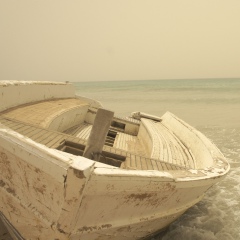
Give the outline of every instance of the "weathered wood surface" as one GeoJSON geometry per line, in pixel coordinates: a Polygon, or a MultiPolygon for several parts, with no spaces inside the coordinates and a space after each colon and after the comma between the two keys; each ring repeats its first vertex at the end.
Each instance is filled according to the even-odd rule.
{"type": "Polygon", "coordinates": [[[113,146],[116,148],[129,152],[135,154],[142,156],[146,156],[146,151],[143,144],[142,144],[137,136],[132,136],[132,135],[119,132],[118,132],[113,146]]]}
{"type": "Polygon", "coordinates": [[[41,101],[64,98],[74,98],[75,96],[74,86],[70,84],[57,82],[33,81],[26,81],[0,80],[0,112],[10,108],[25,104],[33,103],[34,102],[41,101]]]}
{"type": "MultiPolygon", "coordinates": [[[[50,148],[56,148],[65,140],[66,140],[81,144],[86,145],[86,140],[63,133],[58,132],[45,129],[21,122],[14,120],[0,117],[0,122],[6,126],[33,140],[46,146],[50,148]]],[[[161,171],[168,170],[185,169],[184,167],[176,166],[173,164],[167,163],[160,160],[157,161],[143,156],[134,155],[138,153],[131,153],[117,148],[104,145],[103,149],[106,151],[124,156],[126,156],[126,161],[119,167],[125,169],[132,169],[145,170],[143,169],[152,170],[157,170],[161,171]]]]}
{"type": "Polygon", "coordinates": [[[146,119],[142,119],[143,124],[146,129],[148,134],[148,138],[146,140],[150,146],[148,150],[148,157],[168,163],[180,166],[187,168],[194,168],[194,158],[189,148],[187,148],[173,132],[168,129],[160,122],[156,122],[152,120],[146,119]]]}
{"type": "Polygon", "coordinates": [[[39,126],[45,128],[49,127],[52,121],[60,115],[67,111],[68,111],[79,108],[87,107],[85,111],[87,111],[89,104],[80,99],[74,98],[71,98],[67,99],[61,99],[44,101],[36,103],[34,103],[30,105],[25,105],[19,106],[6,112],[1,114],[4,117],[13,119],[30,124],[37,126],[39,126]]]}
{"type": "Polygon", "coordinates": [[[73,136],[76,137],[86,140],[89,138],[92,127],[92,125],[88,123],[84,122],[82,124],[75,126],[63,132],[65,133],[73,136]]]}
{"type": "MultiPolygon", "coordinates": [[[[133,154],[127,151],[104,145],[103,150],[126,157],[120,168],[95,162],[85,158],[64,153],[50,148],[56,148],[63,140],[78,141],[86,144],[86,140],[17,120],[0,117],[0,122],[22,134],[18,134],[2,126],[0,132],[0,158],[1,172],[0,193],[1,197],[0,208],[11,222],[26,239],[54,239],[65,240],[69,239],[76,240],[103,239],[128,240],[144,238],[151,233],[164,228],[178,217],[190,207],[200,201],[205,191],[211,186],[219,181],[229,170],[229,165],[214,145],[195,130],[182,121],[169,114],[162,119],[161,125],[155,125],[150,131],[159,132],[161,136],[155,139],[154,133],[148,134],[153,142],[154,149],[151,148],[151,154],[161,155],[157,160],[133,154]],[[183,167],[175,165],[175,158],[181,158],[177,154],[178,149],[174,144],[180,144],[180,153],[184,155],[184,147],[188,150],[194,147],[194,155],[200,159],[200,164],[194,169],[185,169],[186,163],[183,167]],[[139,170],[157,170],[155,171],[134,171],[139,170]],[[180,138],[182,142],[178,142],[176,138],[180,138]],[[170,158],[165,158],[167,152],[170,158]],[[33,138],[33,142],[26,137],[33,138]]],[[[120,128],[126,131],[124,123],[120,128]]],[[[150,132],[145,131],[142,136],[144,136],[150,132]]]]}
{"type": "Polygon", "coordinates": [[[89,137],[83,154],[84,157],[98,161],[101,153],[108,133],[114,113],[114,112],[106,110],[107,109],[98,109],[94,123],[89,137]]]}

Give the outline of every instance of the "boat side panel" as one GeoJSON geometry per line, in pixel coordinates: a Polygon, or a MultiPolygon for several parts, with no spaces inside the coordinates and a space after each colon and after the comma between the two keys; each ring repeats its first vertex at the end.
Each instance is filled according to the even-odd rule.
{"type": "Polygon", "coordinates": [[[85,185],[91,173],[91,169],[95,162],[81,157],[77,157],[70,154],[47,148],[28,139],[1,125],[2,129],[0,129],[0,200],[0,210],[18,231],[27,239],[57,239],[66,240],[69,233],[75,225],[78,211],[80,207],[85,185]]]}
{"type": "Polygon", "coordinates": [[[79,125],[84,122],[85,117],[88,109],[88,105],[84,105],[82,106],[81,106],[70,109],[58,114],[58,115],[53,117],[52,120],[47,128],[51,130],[60,131],[58,132],[63,132],[68,129],[74,126],[79,125]]]}
{"type": "Polygon", "coordinates": [[[211,186],[211,182],[208,184],[195,187],[193,182],[185,185],[181,183],[179,184],[171,179],[156,177],[126,176],[122,176],[98,175],[95,169],[95,173],[91,176],[85,190],[75,229],[72,233],[71,239],[75,240],[80,238],[83,239],[104,239],[126,239],[138,239],[163,228],[173,221],[182,213],[201,199],[205,191],[211,186]],[[85,211],[90,208],[92,211],[85,211]]]}
{"type": "Polygon", "coordinates": [[[70,84],[60,84],[47,83],[31,82],[24,84],[12,84],[0,85],[0,101],[1,103],[0,108],[0,112],[13,107],[24,104],[33,102],[45,100],[59,98],[69,98],[75,96],[74,91],[74,87],[70,84]]]}
{"type": "MultiPolygon", "coordinates": [[[[82,199],[85,193],[85,186],[87,185],[91,171],[92,171],[93,165],[89,165],[87,172],[89,172],[88,174],[84,173],[84,172],[74,167],[70,167],[68,170],[68,175],[67,173],[65,184],[64,203],[62,207],[62,211],[60,216],[58,220],[57,227],[58,231],[63,233],[67,236],[69,236],[74,229],[76,225],[76,219],[78,219],[78,216],[80,212],[79,210],[81,206],[82,199]]],[[[91,211],[90,208],[89,211],[91,211]]]]}
{"type": "Polygon", "coordinates": [[[134,223],[129,222],[129,218],[124,225],[115,227],[110,224],[99,226],[93,226],[87,227],[86,225],[83,229],[86,231],[69,236],[71,240],[96,240],[94,239],[103,240],[128,240],[149,239],[158,232],[162,231],[170,224],[185,212],[175,212],[177,213],[167,215],[169,216],[159,217],[155,216],[151,218],[142,218],[134,223]],[[94,231],[94,228],[96,228],[99,230],[94,231]]]}
{"type": "MultiPolygon", "coordinates": [[[[58,219],[64,199],[64,177],[62,183],[59,182],[53,177],[42,170],[30,164],[18,156],[18,152],[20,151],[17,146],[14,146],[14,150],[10,152],[0,146],[0,192],[1,197],[0,206],[1,210],[14,227],[22,234],[25,239],[35,239],[31,236],[38,236],[42,239],[46,239],[52,233],[54,237],[59,234],[54,232],[51,227],[58,219]]],[[[29,155],[30,158],[34,156],[29,155]]]]}

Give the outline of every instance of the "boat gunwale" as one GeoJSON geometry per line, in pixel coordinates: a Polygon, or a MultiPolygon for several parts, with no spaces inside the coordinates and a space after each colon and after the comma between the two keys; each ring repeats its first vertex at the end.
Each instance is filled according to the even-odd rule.
{"type": "MultiPolygon", "coordinates": [[[[172,179],[171,181],[182,181],[211,179],[220,177],[225,175],[230,169],[230,165],[225,158],[219,159],[213,158],[213,166],[209,168],[201,169],[190,169],[168,170],[156,170],[128,169],[120,168],[105,164],[101,163],[98,166],[98,162],[95,162],[95,174],[101,175],[124,176],[147,176],[152,178],[159,177],[165,177],[167,173],[167,177],[169,180],[172,179]],[[219,166],[219,161],[221,161],[222,166],[219,166]]],[[[95,161],[85,158],[81,156],[76,156],[69,153],[62,152],[59,150],[45,146],[15,131],[1,123],[0,128],[0,133],[4,132],[8,134],[12,137],[25,142],[22,142],[35,148],[39,150],[44,152],[48,155],[53,155],[53,157],[58,159],[66,163],[66,156],[68,156],[72,161],[67,163],[70,165],[67,167],[73,167],[73,161],[78,161],[80,159],[90,163],[95,161]],[[42,147],[39,149],[39,145],[42,147]],[[59,154],[60,151],[63,154],[59,154]]],[[[64,135],[67,137],[71,137],[70,135],[62,133],[58,133],[64,135]]],[[[118,150],[126,154],[129,153],[123,150],[118,150]]],[[[105,146],[105,150],[112,148],[108,146],[105,146]]],[[[43,129],[49,132],[53,130],[49,130],[43,129]]],[[[35,127],[37,126],[31,125],[35,127]]]]}

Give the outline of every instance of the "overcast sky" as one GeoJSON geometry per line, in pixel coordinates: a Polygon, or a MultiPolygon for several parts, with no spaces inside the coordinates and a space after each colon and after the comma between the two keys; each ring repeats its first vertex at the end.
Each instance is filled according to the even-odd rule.
{"type": "Polygon", "coordinates": [[[87,81],[110,80],[128,80],[182,78],[217,78],[240,77],[240,0],[84,0],[0,0],[0,79],[35,80],[87,81]]]}

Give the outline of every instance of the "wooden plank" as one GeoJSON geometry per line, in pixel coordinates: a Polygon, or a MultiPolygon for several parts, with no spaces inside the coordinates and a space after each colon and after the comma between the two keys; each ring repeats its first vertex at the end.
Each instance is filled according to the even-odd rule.
{"type": "Polygon", "coordinates": [[[65,136],[61,134],[57,134],[57,136],[48,142],[44,144],[46,145],[46,146],[50,148],[56,148],[59,144],[59,143],[65,139],[65,136]]]}
{"type": "Polygon", "coordinates": [[[77,131],[75,135],[75,136],[80,138],[85,139],[87,140],[89,137],[92,129],[92,125],[88,124],[86,124],[79,129],[77,131]]]}
{"type": "Polygon", "coordinates": [[[35,140],[36,141],[44,145],[46,145],[44,144],[52,139],[52,137],[53,133],[51,132],[44,132],[43,130],[42,135],[38,136],[40,137],[35,140]]]}
{"type": "Polygon", "coordinates": [[[150,158],[145,158],[145,161],[147,165],[147,169],[149,170],[153,170],[153,167],[152,162],[150,158]]]}
{"type": "Polygon", "coordinates": [[[89,137],[84,151],[83,156],[91,159],[92,155],[93,155],[94,160],[99,161],[100,155],[102,151],[105,141],[114,113],[105,109],[104,109],[99,108],[97,112],[92,129],[89,137]]]}
{"type": "Polygon", "coordinates": [[[57,141],[53,144],[52,144],[51,148],[55,149],[56,148],[60,145],[60,143],[66,139],[67,138],[63,135],[59,135],[59,137],[57,141]]]}
{"type": "Polygon", "coordinates": [[[17,129],[17,132],[23,135],[25,135],[25,131],[26,133],[28,129],[29,131],[29,126],[23,125],[22,126],[22,127],[17,129]]]}
{"type": "MultiPolygon", "coordinates": [[[[181,166],[186,167],[193,167],[193,165],[194,161],[192,156],[189,151],[179,139],[160,122],[155,122],[151,120],[144,119],[144,123],[147,129],[151,136],[152,140],[152,158],[157,159],[164,162],[181,166]]],[[[163,166],[163,168],[164,168],[168,166],[163,166]]],[[[169,165],[168,168],[172,168],[169,165]]]]}
{"type": "Polygon", "coordinates": [[[34,135],[33,139],[35,140],[33,141],[40,142],[42,142],[40,141],[44,139],[46,134],[50,134],[49,135],[52,133],[47,131],[44,129],[40,129],[42,130],[37,133],[39,134],[34,135]]]}
{"type": "Polygon", "coordinates": [[[138,169],[142,169],[142,164],[140,156],[136,156],[135,161],[137,170],[138,169]]]}
{"type": "Polygon", "coordinates": [[[142,168],[140,169],[144,170],[148,170],[148,165],[145,157],[141,157],[140,155],[141,166],[142,168]]]}
{"type": "MultiPolygon", "coordinates": [[[[159,170],[157,163],[157,161],[152,159],[151,158],[152,167],[153,165],[153,170],[159,170]]],[[[158,162],[159,162],[159,161],[158,160],[158,162]]]]}
{"type": "Polygon", "coordinates": [[[65,134],[74,135],[77,130],[79,127],[80,126],[75,126],[73,127],[68,129],[64,131],[65,134]]]}
{"type": "Polygon", "coordinates": [[[36,129],[36,128],[32,126],[27,126],[29,127],[25,130],[27,131],[24,131],[24,135],[28,136],[32,134],[31,133],[35,131],[36,129]]]}
{"type": "Polygon", "coordinates": [[[51,132],[49,136],[49,134],[45,134],[46,138],[42,140],[41,141],[40,143],[44,145],[48,145],[47,144],[58,136],[58,134],[59,133],[51,132]]]}
{"type": "Polygon", "coordinates": [[[136,169],[137,169],[136,160],[136,156],[135,155],[131,155],[130,160],[130,167],[136,169]]]}
{"type": "Polygon", "coordinates": [[[169,144],[169,137],[162,125],[161,123],[155,123],[155,130],[154,128],[155,132],[153,133],[159,136],[161,136],[163,144],[164,144],[164,150],[163,148],[164,153],[164,157],[163,160],[170,163],[173,163],[172,154],[169,144]]]}
{"type": "Polygon", "coordinates": [[[174,144],[177,148],[178,149],[178,153],[181,154],[183,162],[184,162],[184,165],[181,161],[182,165],[183,165],[187,167],[194,167],[194,161],[192,155],[191,156],[189,149],[179,140],[180,139],[176,137],[175,134],[170,131],[165,127],[166,130],[168,131],[169,135],[172,135],[172,139],[176,140],[175,141],[174,144]]]}
{"type": "Polygon", "coordinates": [[[10,121],[6,122],[8,123],[5,123],[6,126],[14,130],[15,131],[16,131],[20,128],[22,127],[22,123],[10,121]]]}
{"type": "Polygon", "coordinates": [[[157,165],[158,165],[158,169],[161,170],[165,170],[163,165],[161,161],[156,161],[157,165]]]}
{"type": "Polygon", "coordinates": [[[40,131],[41,133],[42,129],[40,128],[35,128],[35,129],[27,134],[27,138],[28,137],[34,140],[35,139],[35,135],[36,137],[40,131]]]}

